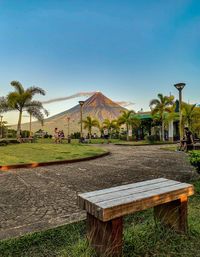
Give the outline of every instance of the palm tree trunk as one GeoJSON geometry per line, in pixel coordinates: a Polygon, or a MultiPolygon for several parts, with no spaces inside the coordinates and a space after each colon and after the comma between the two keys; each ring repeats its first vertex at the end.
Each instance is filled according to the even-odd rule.
{"type": "Polygon", "coordinates": [[[162,140],[165,141],[165,132],[164,121],[162,121],[162,140]]]}
{"type": "Polygon", "coordinates": [[[20,137],[21,124],[22,116],[22,110],[20,110],[18,123],[17,130],[17,139],[21,138],[20,137]]]}
{"type": "Polygon", "coordinates": [[[89,131],[89,141],[91,144],[91,136],[92,128],[90,128],[89,131]]]}
{"type": "Polygon", "coordinates": [[[160,125],[159,134],[160,141],[162,141],[162,127],[160,125]]]}
{"type": "Polygon", "coordinates": [[[31,128],[32,122],[32,114],[30,112],[30,121],[29,134],[29,138],[31,138],[31,135],[32,131],[31,133],[32,127],[31,128]]]}
{"type": "Polygon", "coordinates": [[[129,125],[127,123],[127,141],[129,141],[129,125]]]}

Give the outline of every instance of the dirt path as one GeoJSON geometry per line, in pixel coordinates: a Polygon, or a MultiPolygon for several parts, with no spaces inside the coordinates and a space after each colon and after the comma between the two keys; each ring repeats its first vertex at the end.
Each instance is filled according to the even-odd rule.
{"type": "Polygon", "coordinates": [[[57,166],[42,167],[27,169],[19,169],[7,171],[0,171],[0,240],[5,238],[14,237],[26,233],[56,226],[80,219],[85,218],[85,213],[78,208],[76,204],[76,195],[80,192],[84,192],[126,184],[154,178],[163,177],[181,181],[189,181],[194,180],[198,177],[192,166],[188,162],[187,156],[183,153],[172,152],[161,149],[161,146],[126,146],[104,145],[102,146],[111,151],[111,155],[103,158],[91,161],[57,166]]]}

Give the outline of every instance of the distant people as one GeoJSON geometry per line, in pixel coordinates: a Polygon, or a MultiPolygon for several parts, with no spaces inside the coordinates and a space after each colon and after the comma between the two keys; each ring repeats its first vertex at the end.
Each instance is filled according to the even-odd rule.
{"type": "Polygon", "coordinates": [[[59,140],[60,145],[61,144],[63,139],[64,139],[64,133],[62,129],[61,132],[60,130],[58,134],[59,140]]]}
{"type": "Polygon", "coordinates": [[[93,139],[97,139],[97,134],[95,132],[93,137],[95,138],[93,139]]]}
{"type": "Polygon", "coordinates": [[[88,143],[88,139],[83,137],[83,135],[79,140],[80,143],[88,143]]]}
{"type": "Polygon", "coordinates": [[[187,150],[187,145],[194,144],[194,139],[192,133],[187,126],[186,128],[185,126],[184,130],[185,134],[185,138],[184,139],[180,141],[179,151],[186,150],[187,150]]]}
{"type": "Polygon", "coordinates": [[[109,132],[107,128],[105,127],[103,127],[103,138],[102,143],[104,143],[104,139],[105,141],[106,139],[109,144],[109,132]]]}
{"type": "Polygon", "coordinates": [[[54,133],[54,143],[57,144],[58,138],[58,132],[59,134],[58,129],[59,128],[55,128],[54,133]]]}

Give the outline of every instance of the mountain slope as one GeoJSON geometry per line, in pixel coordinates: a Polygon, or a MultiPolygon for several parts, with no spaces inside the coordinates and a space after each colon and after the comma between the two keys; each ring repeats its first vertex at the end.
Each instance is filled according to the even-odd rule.
{"type": "MultiPolygon", "coordinates": [[[[91,116],[94,119],[98,119],[101,124],[105,119],[114,120],[112,119],[117,119],[120,115],[120,110],[126,110],[125,108],[114,102],[105,96],[100,92],[96,92],[96,93],[85,101],[83,108],[83,119],[86,119],[87,116],[91,116]]],[[[80,125],[78,122],[80,121],[80,105],[76,105],[76,106],[68,110],[53,116],[46,119],[44,123],[43,130],[49,132],[47,133],[53,134],[54,127],[58,127],[58,129],[63,129],[66,134],[67,124],[67,118],[70,117],[70,133],[73,132],[79,131],[80,125]]],[[[33,122],[32,126],[32,130],[35,131],[41,128],[41,126],[39,122],[33,122]]],[[[28,129],[29,124],[25,123],[27,124],[22,124],[22,129],[28,129]]]]}

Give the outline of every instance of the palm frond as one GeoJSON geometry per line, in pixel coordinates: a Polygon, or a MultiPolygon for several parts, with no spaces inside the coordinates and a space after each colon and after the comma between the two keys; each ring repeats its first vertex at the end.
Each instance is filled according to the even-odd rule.
{"type": "Polygon", "coordinates": [[[19,81],[12,81],[11,84],[11,86],[13,86],[18,94],[20,94],[20,95],[24,93],[24,89],[22,85],[19,81]]]}
{"type": "Polygon", "coordinates": [[[30,87],[25,91],[29,91],[32,95],[33,97],[36,93],[37,94],[45,95],[46,94],[45,90],[41,89],[43,88],[33,86],[31,87],[30,87]]]}

